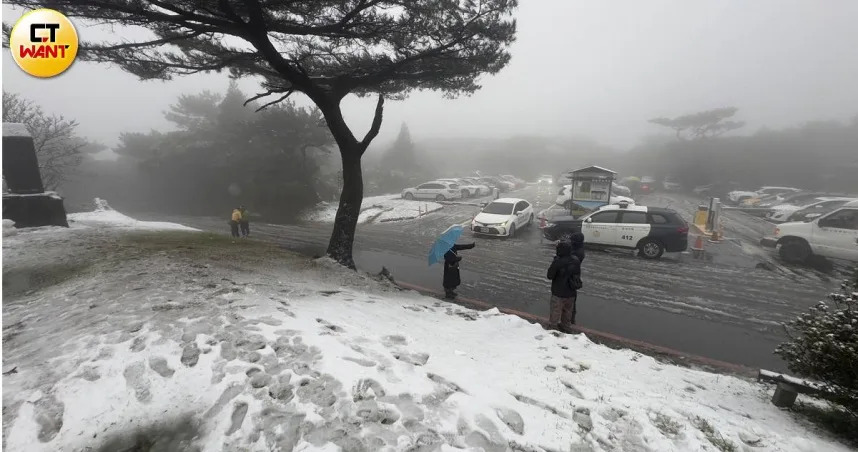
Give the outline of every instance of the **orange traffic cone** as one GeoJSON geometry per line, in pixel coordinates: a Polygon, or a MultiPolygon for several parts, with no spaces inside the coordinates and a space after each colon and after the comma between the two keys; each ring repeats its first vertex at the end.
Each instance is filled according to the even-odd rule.
{"type": "Polygon", "coordinates": [[[693,257],[698,258],[702,258],[704,253],[704,245],[703,238],[700,234],[696,238],[694,246],[692,247],[692,251],[693,257]]]}

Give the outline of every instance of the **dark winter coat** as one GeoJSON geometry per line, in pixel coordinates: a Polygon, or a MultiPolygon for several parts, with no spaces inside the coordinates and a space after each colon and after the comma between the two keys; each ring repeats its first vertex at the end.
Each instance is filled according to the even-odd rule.
{"type": "Polygon", "coordinates": [[[561,243],[557,249],[557,253],[547,272],[547,279],[552,280],[551,290],[553,295],[562,298],[569,298],[577,296],[577,291],[572,287],[570,279],[573,275],[580,275],[581,269],[581,261],[572,252],[572,246],[567,243],[561,243]]]}
{"type": "Polygon", "coordinates": [[[459,286],[461,282],[459,267],[459,263],[462,258],[458,256],[457,251],[474,248],[475,244],[473,243],[466,245],[454,245],[452,249],[445,253],[444,258],[443,288],[453,289],[459,286]]]}

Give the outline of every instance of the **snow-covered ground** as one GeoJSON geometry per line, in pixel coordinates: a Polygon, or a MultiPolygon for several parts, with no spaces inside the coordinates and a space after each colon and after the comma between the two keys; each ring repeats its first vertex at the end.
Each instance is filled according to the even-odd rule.
{"type": "MultiPolygon", "coordinates": [[[[391,194],[364,198],[358,223],[372,223],[409,220],[442,209],[443,205],[432,202],[402,199],[399,195],[391,194]]],[[[335,219],[338,203],[320,203],[316,209],[305,215],[304,219],[308,221],[332,223],[335,219]]]]}
{"type": "Polygon", "coordinates": [[[197,231],[199,230],[175,223],[141,221],[131,218],[112,209],[104,199],[96,198],[94,202],[96,209],[91,212],[70,213],[66,216],[71,226],[100,227],[131,228],[135,229],[158,230],[178,230],[197,231]]]}
{"type": "Polygon", "coordinates": [[[179,231],[158,232],[112,226],[114,214],[103,210],[84,218],[101,227],[39,228],[4,237],[3,370],[3,432],[6,451],[112,451],[147,445],[147,450],[441,451],[675,451],[720,450],[757,451],[845,451],[850,449],[803,424],[769,403],[771,388],[737,378],[667,365],[628,350],[616,351],[593,343],[584,336],[555,336],[519,318],[492,311],[478,312],[398,289],[391,284],[339,268],[328,260],[309,261],[254,241],[233,241],[208,234],[179,231]],[[6,280],[24,280],[44,263],[61,263],[70,257],[91,262],[51,284],[32,278],[33,289],[7,294],[6,280]],[[161,246],[165,243],[186,242],[185,246],[161,246]]]}

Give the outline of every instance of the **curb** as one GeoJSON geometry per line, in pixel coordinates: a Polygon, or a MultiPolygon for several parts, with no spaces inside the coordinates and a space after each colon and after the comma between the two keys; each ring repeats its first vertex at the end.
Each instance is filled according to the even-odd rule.
{"type": "MultiPolygon", "coordinates": [[[[674,349],[591,329],[577,325],[573,325],[573,329],[584,334],[594,342],[614,348],[621,347],[665,358],[673,364],[689,366],[697,366],[722,373],[727,373],[747,377],[754,377],[758,374],[757,370],[746,366],[727,362],[679,351],[674,349]]],[[[505,314],[514,315],[534,323],[546,326],[548,319],[544,317],[494,305],[483,301],[462,297],[449,302],[480,310],[486,310],[496,308],[505,314]]],[[[425,294],[441,296],[441,292],[420,286],[397,281],[398,286],[425,294]]]]}

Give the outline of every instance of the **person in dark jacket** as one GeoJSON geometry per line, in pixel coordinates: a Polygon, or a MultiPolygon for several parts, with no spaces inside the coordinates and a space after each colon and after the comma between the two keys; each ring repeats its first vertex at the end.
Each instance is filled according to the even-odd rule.
{"type": "Polygon", "coordinates": [[[462,258],[456,253],[461,250],[471,249],[475,247],[475,242],[467,245],[463,245],[455,244],[450,250],[445,253],[444,258],[443,286],[445,290],[445,298],[452,299],[457,296],[455,290],[461,283],[459,264],[462,258]]]}
{"type": "Polygon", "coordinates": [[[580,277],[581,263],[577,256],[573,254],[572,244],[568,242],[560,242],[557,247],[557,253],[547,272],[547,279],[552,280],[551,291],[550,310],[548,328],[568,333],[572,332],[571,326],[574,324],[575,310],[577,291],[573,285],[572,278],[577,275],[580,277]]]}
{"type": "Polygon", "coordinates": [[[244,237],[248,237],[250,233],[249,220],[249,213],[245,206],[240,206],[239,210],[241,214],[241,218],[239,223],[241,236],[244,237]]]}
{"type": "Polygon", "coordinates": [[[582,232],[578,231],[571,234],[570,240],[572,248],[572,254],[576,256],[582,264],[585,257],[584,244],[584,240],[585,238],[582,232]]]}

